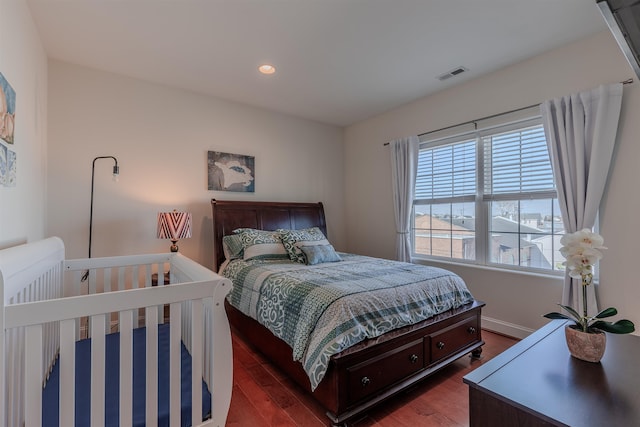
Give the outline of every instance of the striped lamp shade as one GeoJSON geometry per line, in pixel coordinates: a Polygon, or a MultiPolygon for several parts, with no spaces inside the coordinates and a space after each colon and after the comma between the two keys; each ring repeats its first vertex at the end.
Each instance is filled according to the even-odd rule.
{"type": "Polygon", "coordinates": [[[157,237],[161,239],[168,239],[172,241],[171,252],[178,252],[178,247],[175,243],[180,239],[192,237],[192,217],[190,212],[179,212],[175,210],[172,212],[162,212],[158,213],[157,237]]]}

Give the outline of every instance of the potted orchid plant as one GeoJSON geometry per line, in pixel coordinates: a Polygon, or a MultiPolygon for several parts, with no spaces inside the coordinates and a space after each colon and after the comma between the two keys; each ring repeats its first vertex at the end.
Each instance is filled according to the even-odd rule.
{"type": "Polygon", "coordinates": [[[587,301],[587,287],[593,283],[593,271],[595,263],[603,257],[602,250],[606,248],[602,236],[586,228],[574,233],[565,234],[559,242],[563,245],[560,251],[566,260],[564,264],[569,271],[570,277],[580,279],[582,295],[582,314],[570,306],[559,304],[567,313],[551,312],[543,316],[550,319],[567,319],[573,321],[573,325],[568,326],[565,330],[568,345],[572,355],[583,360],[597,362],[603,356],[606,342],[605,332],[620,334],[626,334],[635,331],[634,324],[630,321],[625,319],[612,322],[602,320],[619,314],[614,307],[607,308],[592,316],[588,316],[587,301]],[[577,348],[585,346],[589,348],[577,348]]]}
{"type": "Polygon", "coordinates": [[[613,323],[602,320],[602,319],[617,315],[617,310],[612,307],[603,310],[594,316],[587,316],[587,287],[593,283],[593,268],[596,262],[602,258],[602,250],[607,248],[603,246],[604,241],[602,236],[587,229],[583,229],[574,233],[566,234],[561,238],[560,243],[564,246],[559,250],[566,260],[564,264],[569,270],[570,277],[580,279],[581,283],[583,312],[581,316],[573,307],[559,304],[569,315],[555,312],[547,313],[544,317],[552,319],[566,319],[573,320],[577,328],[587,333],[594,332],[594,329],[612,333],[623,334],[634,332],[634,325],[631,321],[624,319],[613,323]]]}

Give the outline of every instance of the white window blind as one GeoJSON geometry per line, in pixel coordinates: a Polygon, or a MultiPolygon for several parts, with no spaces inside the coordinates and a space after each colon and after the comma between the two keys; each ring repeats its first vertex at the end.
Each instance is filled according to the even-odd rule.
{"type": "Polygon", "coordinates": [[[473,139],[447,145],[441,145],[431,149],[422,149],[419,153],[415,192],[415,202],[420,203],[438,203],[469,201],[473,201],[476,193],[476,141],[473,139]]]}
{"type": "Polygon", "coordinates": [[[484,200],[504,200],[516,198],[522,198],[523,194],[531,198],[540,198],[555,197],[556,192],[553,180],[553,175],[542,125],[538,125],[522,129],[484,136],[482,142],[484,149],[484,200]]]}

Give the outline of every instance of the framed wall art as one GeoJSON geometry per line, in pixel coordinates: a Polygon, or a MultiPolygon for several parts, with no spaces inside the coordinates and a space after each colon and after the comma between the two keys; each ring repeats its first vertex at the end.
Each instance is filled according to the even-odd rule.
{"type": "Polygon", "coordinates": [[[0,186],[7,187],[16,187],[16,153],[8,148],[4,145],[0,144],[0,186]]]}
{"type": "Polygon", "coordinates": [[[8,144],[14,144],[15,102],[16,97],[15,92],[4,76],[0,72],[0,138],[8,144]]]}
{"type": "Polygon", "coordinates": [[[16,187],[16,152],[11,149],[14,144],[15,106],[16,95],[14,90],[5,78],[0,72],[0,187],[16,187]]]}
{"type": "Polygon", "coordinates": [[[251,156],[236,154],[214,151],[208,151],[208,189],[215,191],[248,192],[255,192],[255,158],[251,156]]]}

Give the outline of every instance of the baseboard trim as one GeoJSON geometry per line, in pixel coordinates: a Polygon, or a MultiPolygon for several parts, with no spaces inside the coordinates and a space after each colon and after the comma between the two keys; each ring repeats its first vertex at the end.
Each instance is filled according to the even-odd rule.
{"type": "Polygon", "coordinates": [[[481,319],[482,323],[482,328],[487,330],[509,336],[520,339],[524,339],[534,331],[533,329],[526,328],[522,326],[511,323],[488,317],[482,315],[481,319]]]}

